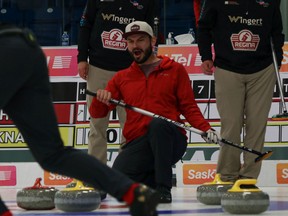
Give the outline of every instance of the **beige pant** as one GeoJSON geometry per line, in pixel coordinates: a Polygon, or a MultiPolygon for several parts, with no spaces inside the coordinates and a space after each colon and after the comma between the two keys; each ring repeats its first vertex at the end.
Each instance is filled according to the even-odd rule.
{"type": "MultiPolygon", "coordinates": [[[[104,118],[96,118],[98,119],[92,118],[90,120],[90,130],[88,142],[88,154],[89,154],[95,157],[105,164],[107,163],[107,130],[109,123],[109,119],[110,113],[104,118]]],[[[113,76],[116,72],[105,70],[89,65],[89,72],[87,80],[87,89],[95,93],[98,89],[104,89],[109,81],[113,76]]],[[[120,107],[116,107],[118,116],[119,117],[120,127],[123,128],[126,118],[126,113],[124,108],[120,107]]],[[[87,95],[87,107],[90,107],[93,97],[87,95]]],[[[124,139],[121,134],[121,142],[124,142],[124,139]]]]}
{"type": "MultiPolygon", "coordinates": [[[[264,143],[267,120],[272,101],[273,93],[276,81],[276,74],[272,64],[270,66],[259,72],[252,74],[244,75],[224,70],[220,68],[216,68],[215,73],[215,88],[217,108],[220,115],[221,123],[221,136],[225,139],[240,144],[240,139],[242,128],[244,125],[244,145],[249,148],[262,152],[264,143]]],[[[241,150],[231,146],[224,144],[220,149],[217,168],[217,173],[220,173],[222,181],[234,181],[240,178],[253,178],[257,179],[259,175],[261,167],[261,162],[255,163],[254,161],[257,155],[247,152],[243,152],[244,160],[243,164],[240,163],[240,158],[241,150]]]]}

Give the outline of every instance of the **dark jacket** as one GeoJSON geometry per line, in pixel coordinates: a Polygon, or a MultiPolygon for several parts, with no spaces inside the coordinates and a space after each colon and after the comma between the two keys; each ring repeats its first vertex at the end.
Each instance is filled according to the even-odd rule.
{"type": "Polygon", "coordinates": [[[145,21],[153,27],[153,21],[155,10],[155,0],[137,0],[133,1],[127,0],[88,0],[87,4],[80,22],[80,25],[78,41],[78,62],[87,60],[89,56],[89,63],[94,66],[107,70],[116,71],[128,67],[132,63],[132,59],[127,51],[127,45],[122,35],[124,33],[126,25],[137,20],[145,21]]]}
{"type": "Polygon", "coordinates": [[[199,22],[198,37],[198,43],[199,51],[203,61],[212,59],[211,44],[214,44],[215,54],[215,58],[214,65],[224,69],[243,74],[248,74],[257,72],[267,67],[273,62],[270,42],[270,38],[272,37],[275,47],[278,64],[280,67],[283,56],[284,35],[282,33],[282,22],[280,10],[280,0],[265,0],[261,1],[251,0],[205,0],[199,22]]]}

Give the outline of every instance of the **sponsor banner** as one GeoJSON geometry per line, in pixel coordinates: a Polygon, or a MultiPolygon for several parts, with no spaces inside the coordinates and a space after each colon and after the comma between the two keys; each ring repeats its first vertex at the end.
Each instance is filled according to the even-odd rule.
{"type": "MultiPolygon", "coordinates": [[[[76,104],[79,113],[76,117],[78,120],[77,124],[60,124],[59,128],[61,136],[66,146],[73,146],[77,148],[86,149],[88,146],[88,137],[90,130],[90,126],[88,120],[88,116],[83,115],[83,112],[87,114],[86,108],[86,104],[76,104]],[[84,119],[84,122],[79,121],[84,119]]],[[[275,152],[272,156],[272,158],[281,159],[286,155],[279,149],[288,147],[288,121],[268,121],[265,136],[265,145],[268,149],[271,148],[275,149],[275,152]]],[[[10,126],[2,127],[0,133],[0,148],[22,148],[27,146],[21,134],[16,127],[12,125],[10,126]]],[[[107,132],[107,144],[119,146],[121,142],[121,130],[115,110],[110,113],[110,123],[107,132]]],[[[202,137],[197,134],[190,131],[186,131],[188,145],[194,149],[202,148],[206,150],[205,154],[210,153],[212,149],[218,150],[218,145],[206,144],[202,137]]],[[[219,121],[209,122],[213,128],[220,133],[221,125],[219,121]]],[[[62,120],[67,119],[64,121],[70,121],[72,112],[68,112],[63,115],[62,120]]],[[[73,106],[68,104],[58,104],[62,106],[73,109],[73,106]]],[[[241,140],[243,142],[244,138],[244,134],[242,133],[241,140]]],[[[216,157],[217,152],[213,152],[213,157],[216,157]]],[[[189,157],[189,153],[188,151],[184,157],[189,157]]],[[[196,155],[200,156],[200,152],[196,155]]],[[[62,108],[61,109],[56,112],[60,112],[62,108]]]]}
{"type": "Polygon", "coordinates": [[[66,185],[70,183],[73,179],[73,178],[68,177],[61,175],[45,171],[44,172],[44,184],[47,185],[66,185]]]}
{"type": "Polygon", "coordinates": [[[280,184],[288,184],[288,164],[287,162],[285,163],[278,163],[277,166],[277,183],[280,184]]]}
{"type": "MultiPolygon", "coordinates": [[[[0,168],[0,187],[22,188],[25,187],[32,186],[37,178],[43,178],[42,184],[48,186],[64,186],[71,182],[73,178],[71,178],[57,174],[44,171],[36,162],[24,162],[18,163],[12,162],[14,163],[1,163],[0,168]]],[[[195,187],[214,180],[216,172],[216,167],[217,161],[208,161],[194,160],[189,162],[185,161],[184,162],[179,161],[173,171],[176,175],[178,187],[195,187]]],[[[258,186],[288,186],[288,165],[287,160],[264,160],[262,166],[261,172],[257,181],[258,186]]],[[[118,154],[118,148],[109,148],[108,155],[109,160],[107,165],[111,167],[118,154]]]]}
{"type": "MultiPolygon", "coordinates": [[[[12,187],[10,188],[21,188],[33,186],[35,181],[38,177],[43,179],[43,171],[41,167],[36,163],[34,162],[29,163],[25,162],[27,163],[1,163],[0,168],[0,174],[2,171],[4,166],[4,170],[6,171],[8,170],[12,172],[8,175],[10,176],[6,176],[7,179],[6,184],[1,184],[3,183],[1,180],[0,185],[0,189],[2,186],[6,188],[12,187]]],[[[43,185],[43,180],[42,183],[43,185]]]]}
{"type": "MultiPolygon", "coordinates": [[[[178,162],[176,165],[176,170],[177,186],[182,187],[193,187],[201,185],[204,183],[211,182],[214,180],[216,173],[216,163],[212,161],[195,161],[191,162],[178,162]]],[[[257,186],[287,186],[288,182],[288,165],[287,161],[270,161],[266,160],[262,162],[262,168],[259,176],[257,180],[257,186]],[[269,173],[269,175],[266,174],[269,173]]]]}
{"type": "Polygon", "coordinates": [[[206,182],[210,182],[213,181],[214,178],[216,173],[216,164],[183,164],[183,184],[190,185],[188,184],[197,185],[202,184],[206,182]]]}
{"type": "MultiPolygon", "coordinates": [[[[203,74],[201,70],[201,63],[202,63],[197,44],[190,44],[188,45],[159,45],[158,50],[158,54],[167,56],[184,65],[189,75],[201,75],[203,74]]],[[[283,56],[282,65],[280,69],[280,72],[288,72],[288,42],[285,42],[285,44],[283,47],[283,56]]]]}
{"type": "Polygon", "coordinates": [[[285,42],[285,45],[283,47],[283,58],[281,67],[280,72],[288,72],[288,42],[285,42]]]}
{"type": "Polygon", "coordinates": [[[177,62],[181,63],[186,69],[189,74],[203,74],[201,70],[201,56],[199,55],[198,48],[196,44],[192,44],[188,45],[159,45],[158,50],[158,55],[164,55],[169,57],[177,62]]]}
{"type": "Polygon", "coordinates": [[[11,126],[9,127],[1,127],[0,136],[0,148],[6,147],[13,148],[19,148],[26,147],[26,144],[22,135],[16,127],[11,126]]]}
{"type": "MultiPolygon", "coordinates": [[[[12,127],[1,127],[0,136],[0,149],[3,148],[22,148],[27,147],[27,145],[22,135],[19,131],[15,126],[10,126],[12,127]]],[[[74,130],[74,126],[59,126],[59,130],[63,141],[65,146],[73,146],[74,130]]]]}
{"type": "MultiPolygon", "coordinates": [[[[72,181],[72,178],[71,178],[57,174],[44,171],[36,162],[23,163],[2,163],[0,167],[0,187],[10,188],[20,188],[32,186],[37,178],[42,178],[42,185],[58,187],[63,187],[72,181]]],[[[177,187],[195,187],[214,180],[216,173],[216,161],[193,161],[191,162],[178,162],[173,170],[173,174],[175,172],[177,180],[177,187]]],[[[287,187],[288,183],[288,163],[284,160],[274,161],[264,160],[262,166],[261,172],[257,181],[257,186],[267,186],[271,187],[278,186],[282,186],[287,187]]],[[[118,154],[118,149],[114,149],[107,154],[114,158],[113,161],[108,161],[108,166],[112,166],[113,162],[118,154]]]]}
{"type": "Polygon", "coordinates": [[[24,162],[26,163],[19,163],[7,164],[3,163],[0,167],[0,187],[10,188],[8,187],[15,188],[20,188],[33,186],[36,179],[41,178],[42,179],[41,184],[44,186],[51,186],[53,187],[64,186],[71,182],[73,179],[68,177],[53,173],[48,172],[43,170],[36,162],[28,162],[30,163],[24,162]]]}
{"type": "Polygon", "coordinates": [[[16,166],[12,165],[2,166],[1,164],[0,169],[0,186],[15,186],[17,184],[16,175],[16,166]]]}
{"type": "Polygon", "coordinates": [[[47,62],[49,70],[49,75],[52,76],[78,76],[77,65],[77,53],[78,55],[77,47],[42,47],[47,59],[47,62]]]}
{"type": "MultiPolygon", "coordinates": [[[[49,68],[49,72],[50,76],[58,77],[60,76],[65,77],[69,76],[74,77],[78,77],[77,64],[77,56],[78,52],[77,47],[70,46],[72,47],[42,47],[43,50],[47,57],[47,63],[49,68]]],[[[189,74],[202,74],[201,67],[201,57],[198,50],[197,44],[190,44],[188,45],[159,45],[158,50],[158,55],[165,55],[184,65],[186,69],[189,74]]],[[[286,41],[283,47],[283,57],[282,66],[279,72],[288,72],[288,44],[286,41]]]]}

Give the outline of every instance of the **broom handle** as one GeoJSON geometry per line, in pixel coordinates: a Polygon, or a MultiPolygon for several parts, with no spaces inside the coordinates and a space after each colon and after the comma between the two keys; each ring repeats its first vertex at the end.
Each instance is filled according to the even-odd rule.
{"type": "MultiPolygon", "coordinates": [[[[111,103],[134,111],[142,114],[148,116],[155,118],[159,118],[171,123],[179,127],[187,130],[197,134],[203,136],[207,137],[207,133],[192,127],[188,126],[184,124],[165,117],[143,109],[127,104],[124,102],[112,98],[108,101],[111,103]]],[[[252,149],[246,147],[239,144],[234,143],[230,141],[226,140],[222,138],[219,142],[218,144],[224,143],[231,146],[235,147],[254,154],[260,156],[256,158],[255,161],[260,161],[267,155],[271,155],[272,152],[268,152],[262,153],[252,149]]],[[[96,93],[90,91],[86,89],[86,94],[87,94],[94,97],[96,96],[96,93]]]]}

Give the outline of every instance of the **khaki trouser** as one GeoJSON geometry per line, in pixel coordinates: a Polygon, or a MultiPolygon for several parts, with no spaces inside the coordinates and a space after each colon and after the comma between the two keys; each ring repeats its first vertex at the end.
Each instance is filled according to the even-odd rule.
{"type": "MultiPolygon", "coordinates": [[[[244,145],[249,148],[262,152],[264,144],[265,135],[268,115],[270,110],[276,79],[276,74],[272,64],[270,66],[256,73],[252,74],[244,75],[221,69],[222,68],[216,68],[215,73],[215,88],[217,108],[220,115],[221,123],[221,137],[240,145],[241,139],[240,139],[242,128],[245,124],[244,135],[244,145]]],[[[241,165],[240,158],[241,150],[225,144],[220,148],[220,152],[217,167],[217,173],[220,173],[222,181],[234,181],[240,178],[252,178],[257,179],[259,175],[261,167],[261,162],[255,163],[254,161],[257,155],[247,152],[243,152],[243,157],[244,163],[241,165]]]]}
{"type": "MultiPolygon", "coordinates": [[[[88,141],[88,154],[89,154],[95,157],[105,164],[107,163],[107,130],[109,123],[109,119],[110,113],[104,118],[90,118],[90,131],[88,141]]],[[[116,72],[105,70],[89,65],[89,72],[87,82],[87,89],[95,93],[98,89],[104,89],[109,81],[113,76],[116,72]]],[[[126,113],[124,108],[120,107],[116,107],[119,119],[120,127],[123,128],[126,118],[126,113]]],[[[87,95],[87,107],[90,107],[93,97],[87,95]]],[[[124,142],[124,137],[121,137],[121,142],[124,142]]]]}

